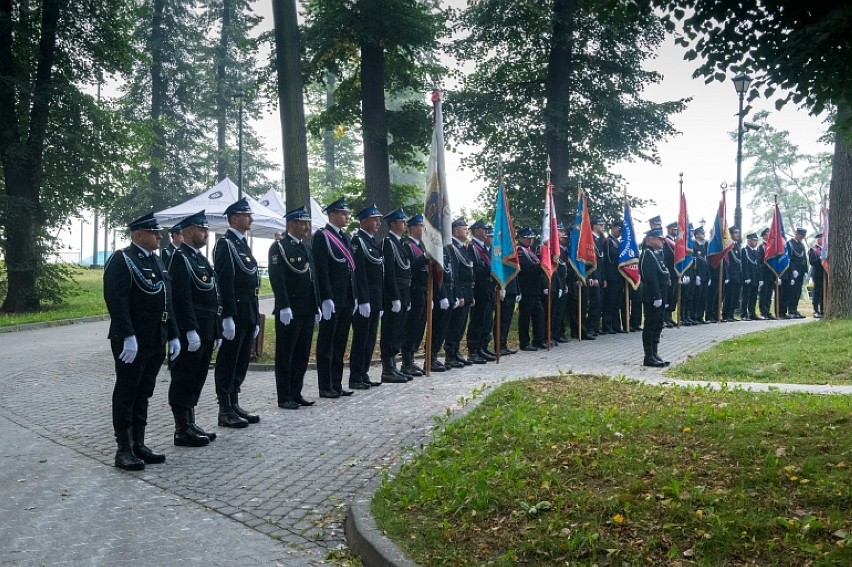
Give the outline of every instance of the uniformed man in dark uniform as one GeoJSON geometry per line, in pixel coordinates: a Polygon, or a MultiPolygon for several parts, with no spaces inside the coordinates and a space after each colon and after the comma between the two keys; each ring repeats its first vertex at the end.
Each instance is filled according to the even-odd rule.
{"type": "Polygon", "coordinates": [[[407,220],[403,209],[397,208],[383,217],[388,227],[388,233],[382,244],[382,252],[385,259],[384,270],[383,309],[381,320],[381,330],[380,349],[382,365],[381,381],[389,383],[405,383],[413,379],[414,375],[403,373],[397,367],[397,356],[401,351],[406,325],[406,318],[411,305],[410,296],[411,279],[412,275],[410,251],[402,242],[407,220]]]}
{"type": "Polygon", "coordinates": [[[541,267],[539,258],[531,248],[534,233],[531,228],[525,227],[518,232],[518,254],[520,269],[517,277],[521,297],[518,316],[518,330],[520,349],[524,351],[536,351],[542,348],[547,349],[545,333],[545,313],[542,301],[543,291],[548,285],[547,277],[541,267]],[[532,341],[530,335],[530,328],[532,324],[532,341]]]}
{"type": "Polygon", "coordinates": [[[274,242],[270,247],[268,259],[269,279],[275,298],[274,310],[276,338],[275,347],[275,372],[278,408],[294,410],[304,406],[312,406],[315,402],[305,399],[301,393],[308,364],[314,327],[321,317],[319,296],[310,249],[302,241],[310,237],[311,219],[304,205],[286,213],[285,217],[287,224],[287,232],[282,239],[274,242]]]}
{"type": "Polygon", "coordinates": [[[257,263],[247,242],[246,235],[253,221],[252,212],[247,199],[243,198],[230,205],[225,211],[230,228],[217,240],[214,250],[214,265],[222,303],[223,342],[218,354],[214,373],[219,404],[218,425],[223,427],[242,428],[260,421],[259,416],[249,414],[239,406],[239,394],[247,373],[253,340],[259,332],[259,308],[258,297],[260,282],[257,263]]]}
{"type": "Polygon", "coordinates": [[[749,233],[746,237],[746,245],[742,250],[741,256],[743,271],[743,285],[741,315],[741,320],[757,320],[761,318],[756,311],[756,305],[758,296],[759,282],[758,254],[757,245],[758,237],[756,233],[749,233]]]}
{"type": "Polygon", "coordinates": [[[603,260],[605,240],[602,230],[606,222],[602,219],[596,219],[591,222],[596,255],[597,257],[595,269],[587,271],[587,286],[586,290],[589,302],[587,322],[585,324],[589,333],[593,336],[600,336],[603,305],[603,287],[606,280],[606,265],[603,260]]]}
{"type": "Polygon", "coordinates": [[[701,225],[693,230],[694,241],[693,242],[693,248],[694,268],[693,273],[694,287],[691,316],[694,322],[701,324],[708,324],[705,315],[707,307],[707,297],[710,279],[710,269],[707,260],[707,243],[705,239],[705,230],[701,225]]]}
{"type": "MultiPolygon", "coordinates": [[[[696,264],[693,242],[693,248],[686,252],[694,258],[689,265],[683,272],[681,279],[681,293],[680,308],[681,312],[680,321],[682,326],[691,326],[699,323],[695,319],[692,311],[693,299],[696,287],[696,264]]],[[[688,234],[693,234],[693,226],[691,222],[687,226],[688,234]]],[[[690,242],[685,235],[686,242],[690,242]]]]}
{"type": "MultiPolygon", "coordinates": [[[[426,297],[430,266],[422,242],[422,237],[424,226],[424,216],[419,214],[408,219],[407,224],[408,235],[403,242],[411,259],[411,286],[410,290],[411,308],[408,313],[402,346],[402,372],[414,376],[423,375],[423,369],[414,362],[414,355],[419,349],[424,334],[427,315],[426,297]]],[[[440,302],[442,298],[440,286],[433,286],[433,300],[440,302]]]]}
{"type": "Polygon", "coordinates": [[[670,364],[658,356],[658,346],[666,315],[666,302],[669,296],[670,275],[662,251],[664,246],[662,230],[658,229],[653,229],[646,232],[645,245],[640,257],[641,292],[643,300],[645,316],[644,328],[642,334],[644,353],[643,365],[654,367],[664,367],[670,364]]]}
{"type": "Polygon", "coordinates": [[[624,287],[625,283],[624,278],[619,271],[619,257],[622,222],[618,220],[610,223],[610,233],[604,243],[604,252],[602,260],[605,265],[605,282],[603,298],[603,311],[602,315],[603,323],[602,332],[609,334],[622,333],[626,332],[622,325],[621,314],[625,301],[624,287]]]}
{"type": "Polygon", "coordinates": [[[813,295],[812,300],[814,315],[815,318],[822,318],[824,314],[823,297],[824,299],[825,269],[822,262],[823,242],[823,232],[815,234],[816,244],[808,250],[808,255],[809,263],[811,267],[811,278],[813,282],[813,295]]]}
{"type": "Polygon", "coordinates": [[[676,307],[676,272],[674,268],[674,255],[675,243],[677,236],[678,226],[677,222],[671,222],[666,227],[667,233],[663,241],[664,245],[662,252],[670,277],[668,289],[669,296],[664,298],[667,305],[666,310],[666,317],[664,321],[664,326],[668,328],[672,328],[677,325],[673,318],[674,311],[676,307]]]}
{"type": "Polygon", "coordinates": [[[457,302],[451,312],[445,339],[445,359],[452,359],[464,365],[469,365],[473,362],[460,354],[460,344],[467,325],[469,312],[474,302],[474,279],[473,264],[469,257],[465,243],[467,239],[468,224],[462,217],[452,223],[453,241],[446,247],[445,252],[452,264],[452,269],[457,302]]]}
{"type": "Polygon", "coordinates": [[[770,228],[764,228],[760,235],[763,241],[758,247],[757,259],[759,268],[758,295],[758,306],[760,311],[760,315],[765,319],[773,320],[777,318],[771,310],[771,302],[776,286],[776,276],[765,262],[766,241],[770,228]]]}
{"type": "Polygon", "coordinates": [[[161,251],[162,259],[167,268],[169,267],[172,256],[178,248],[179,249],[184,241],[184,237],[182,233],[182,228],[180,222],[178,222],[169,229],[170,243],[161,251]]]}
{"type": "Polygon", "coordinates": [[[342,384],[345,351],[347,347],[355,302],[354,274],[355,264],[349,236],[343,230],[349,223],[350,208],[342,197],[324,208],[329,220],[326,226],[314,234],[312,250],[323,315],[319,325],[316,350],[319,397],[333,399],[352,395],[352,391],[343,389],[342,384]]]}
{"type": "Polygon", "coordinates": [[[806,229],[800,227],[795,230],[794,236],[787,241],[786,247],[790,262],[788,273],[783,274],[782,283],[782,298],[786,300],[782,302],[782,314],[788,319],[799,319],[805,317],[798,310],[798,304],[802,291],[804,276],[808,269],[807,249],[802,241],[807,233],[806,229]]]}
{"type": "Polygon", "coordinates": [[[494,355],[485,352],[492,329],[495,304],[495,290],[494,281],[491,274],[491,262],[490,251],[485,243],[486,237],[486,224],[481,220],[476,220],[470,228],[471,236],[467,249],[469,258],[473,265],[474,283],[473,293],[474,303],[470,312],[470,320],[467,331],[468,359],[475,364],[482,364],[496,360],[494,355]]]}
{"type": "Polygon", "coordinates": [[[115,456],[115,467],[127,470],[142,470],[146,465],[165,462],[165,456],[154,452],[144,444],[149,399],[153,394],[156,378],[165,356],[167,342],[172,362],[179,356],[181,349],[173,308],[171,282],[167,269],[155,253],[161,240],[160,227],[152,212],[131,222],[128,226],[131,236],[131,245],[113,254],[106,264],[103,277],[104,297],[111,319],[108,335],[115,363],[116,381],[112,398],[112,418],[118,449],[115,456]]]}
{"type": "Polygon", "coordinates": [[[569,269],[566,258],[568,252],[563,243],[567,242],[563,225],[560,223],[556,226],[559,233],[559,252],[556,256],[556,265],[553,274],[552,282],[553,292],[551,316],[551,337],[553,344],[567,343],[569,339],[566,335],[565,316],[568,298],[567,289],[568,273],[569,269]]]}
{"type": "Polygon", "coordinates": [[[214,270],[201,250],[208,242],[209,233],[207,215],[203,210],[182,220],[178,225],[182,230],[183,242],[172,256],[169,267],[174,293],[174,310],[183,354],[171,365],[171,381],[169,389],[169,401],[175,420],[174,444],[180,446],[203,447],[216,438],[216,434],[202,429],[195,423],[195,409],[208,374],[209,364],[217,343],[221,343],[221,304],[214,270]]]}
{"type": "Polygon", "coordinates": [[[378,325],[383,305],[384,260],[381,246],[374,237],[378,234],[382,216],[376,205],[370,205],[358,212],[356,216],[360,222],[360,227],[352,238],[352,250],[356,265],[355,276],[357,309],[352,322],[353,335],[350,356],[350,366],[349,387],[353,389],[368,389],[372,386],[381,386],[381,381],[371,381],[368,374],[373,352],[375,347],[378,325]]]}
{"type": "Polygon", "coordinates": [[[724,289],[723,310],[722,314],[723,322],[732,322],[736,321],[734,314],[739,307],[740,300],[743,282],[743,272],[741,255],[740,232],[739,227],[733,226],[729,228],[729,233],[735,245],[724,258],[724,281],[725,285],[724,289]]]}
{"type": "Polygon", "coordinates": [[[432,311],[431,358],[430,357],[431,371],[438,372],[448,371],[455,367],[464,367],[464,364],[451,357],[445,357],[444,362],[438,361],[438,355],[444,344],[447,331],[452,316],[453,308],[458,302],[457,292],[454,281],[453,264],[450,258],[450,245],[443,249],[444,261],[444,270],[439,282],[435,279],[433,292],[432,311]]]}

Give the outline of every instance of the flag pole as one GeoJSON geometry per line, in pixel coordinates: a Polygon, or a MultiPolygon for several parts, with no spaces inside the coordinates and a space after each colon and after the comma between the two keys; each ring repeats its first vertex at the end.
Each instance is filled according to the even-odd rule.
{"type": "Polygon", "coordinates": [[[717,298],[717,323],[720,323],[722,319],[722,310],[723,292],[722,288],[723,284],[723,267],[724,257],[719,265],[718,274],[719,274],[717,298]]]}
{"type": "MultiPolygon", "coordinates": [[[[552,304],[553,282],[553,255],[551,251],[549,260],[552,271],[548,275],[548,295],[546,319],[546,338],[548,350],[551,350],[552,328],[552,304]]],[[[552,202],[550,186],[551,171],[549,154],[547,158],[546,177],[546,197],[548,201],[548,208],[552,202]]],[[[558,235],[550,234],[549,250],[552,251],[555,237],[558,243],[558,235]]],[[[549,212],[551,215],[555,214],[554,210],[549,212]]],[[[548,225],[550,225],[550,218],[548,218],[548,225]]]]}
{"type": "MultiPolygon", "coordinates": [[[[675,260],[675,272],[677,284],[677,301],[676,305],[677,315],[677,328],[680,329],[682,322],[682,285],[681,276],[677,274],[677,264],[675,260]]],[[[683,202],[683,174],[682,171],[679,175],[679,207],[683,202]]],[[[678,216],[678,229],[680,229],[680,213],[678,216]]],[[[686,238],[679,233],[678,233],[678,238],[686,238]]],[[[686,226],[684,226],[684,230],[686,230],[686,226]]],[[[677,241],[675,245],[677,248],[677,241]]]]}
{"type": "MultiPolygon", "coordinates": [[[[625,317],[623,321],[626,333],[630,334],[630,292],[629,287],[630,285],[625,278],[624,286],[625,292],[625,317]]],[[[625,208],[628,204],[627,193],[627,188],[625,185],[624,192],[624,196],[623,196],[625,208]]],[[[624,239],[624,234],[622,234],[621,238],[624,239]]]]}
{"type": "MultiPolygon", "coordinates": [[[[494,339],[495,347],[495,353],[496,363],[499,364],[500,362],[502,346],[501,321],[501,313],[502,301],[500,297],[500,290],[504,288],[502,283],[498,281],[498,285],[495,291],[496,312],[495,315],[495,335],[494,339]]],[[[502,186],[502,160],[498,160],[498,188],[502,186]]],[[[498,224],[495,220],[495,226],[498,224]]],[[[492,247],[495,245],[492,241],[492,247]]],[[[498,190],[498,198],[499,196],[499,188],[498,190]]],[[[505,191],[505,186],[502,190],[505,191]]],[[[495,204],[495,210],[497,207],[495,204]]]]}
{"type": "Polygon", "coordinates": [[[425,376],[430,376],[431,367],[432,341],[433,297],[434,261],[430,259],[428,269],[426,303],[426,335],[424,345],[425,348],[424,371],[425,376]]]}
{"type": "MultiPolygon", "coordinates": [[[[585,282],[578,282],[581,284],[577,286],[578,294],[578,309],[577,313],[578,331],[578,341],[582,341],[582,324],[583,320],[582,303],[582,292],[585,282]]],[[[582,193],[581,185],[582,184],[578,183],[578,203],[581,199],[582,193]]],[[[578,232],[578,240],[580,236],[578,232]]]]}

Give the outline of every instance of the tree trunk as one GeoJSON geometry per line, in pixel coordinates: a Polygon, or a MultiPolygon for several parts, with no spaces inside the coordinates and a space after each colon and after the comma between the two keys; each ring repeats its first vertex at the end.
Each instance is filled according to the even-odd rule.
{"type": "Polygon", "coordinates": [[[151,205],[155,211],[166,208],[167,202],[162,177],[162,169],[165,163],[166,151],[166,132],[162,122],[163,107],[166,99],[166,82],[163,76],[163,71],[162,67],[164,59],[162,46],[165,34],[163,28],[165,5],[165,0],[154,0],[153,7],[152,27],[148,52],[151,56],[151,121],[153,125],[153,136],[148,177],[151,200],[151,205]]]}
{"type": "Polygon", "coordinates": [[[367,205],[375,203],[384,215],[391,209],[390,194],[389,159],[384,91],[384,51],[380,45],[371,43],[361,45],[361,90],[365,185],[365,201],[367,205]]]}
{"type": "Polygon", "coordinates": [[[27,84],[34,78],[16,76],[28,68],[24,62],[16,62],[12,49],[11,4],[4,1],[0,15],[0,73],[3,79],[0,89],[0,121],[0,158],[3,168],[6,199],[2,216],[5,221],[5,246],[8,281],[7,293],[1,311],[12,312],[36,311],[40,308],[37,283],[40,267],[45,260],[39,256],[38,245],[41,239],[42,213],[40,202],[40,188],[45,140],[53,92],[52,74],[55,57],[59,16],[65,6],[63,0],[43,0],[41,10],[41,28],[29,119],[29,130],[24,141],[16,111],[14,83],[27,84]]]}
{"type": "MultiPolygon", "coordinates": [[[[335,139],[333,131],[330,129],[323,132],[323,147],[325,167],[325,180],[328,187],[332,189],[338,189],[336,170],[335,155],[335,139]]],[[[326,109],[331,108],[334,104],[334,94],[336,77],[330,70],[327,74],[326,109]]]]}
{"type": "MultiPolygon", "coordinates": [[[[852,232],[852,132],[838,132],[836,136],[830,188],[830,216],[828,240],[829,252],[828,295],[826,309],[826,317],[839,319],[852,317],[852,241],[849,237],[852,232]]],[[[837,124],[849,119],[852,108],[846,101],[838,105],[837,124]]]]}
{"type": "Polygon", "coordinates": [[[280,118],[282,129],[282,140],[284,164],[285,199],[289,209],[304,205],[310,210],[310,193],[308,169],[306,129],[304,112],[303,87],[296,5],[295,0],[273,0],[273,14],[274,18],[280,118]]]}
{"type": "Polygon", "coordinates": [[[227,57],[231,22],[232,0],[223,0],[222,9],[222,24],[219,42],[217,50],[216,75],[217,149],[217,174],[216,179],[217,183],[221,181],[228,175],[230,167],[230,160],[228,159],[227,132],[229,101],[229,87],[227,75],[227,57]]]}
{"type": "Polygon", "coordinates": [[[576,193],[575,188],[569,186],[570,163],[569,146],[571,134],[569,126],[570,110],[571,76],[573,68],[572,50],[575,13],[578,9],[577,0],[555,0],[553,12],[553,31],[546,78],[546,89],[547,105],[545,110],[546,128],[546,146],[551,166],[551,182],[554,186],[554,197],[557,214],[560,219],[573,218],[572,213],[576,193]]]}

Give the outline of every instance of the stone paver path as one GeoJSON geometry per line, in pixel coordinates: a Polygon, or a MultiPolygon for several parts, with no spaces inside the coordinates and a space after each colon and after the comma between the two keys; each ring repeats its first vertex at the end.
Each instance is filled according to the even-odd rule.
{"type": "MultiPolygon", "coordinates": [[[[641,368],[641,342],[638,334],[604,336],[595,341],[561,345],[550,352],[520,353],[490,364],[419,378],[407,385],[388,384],[338,400],[318,399],[316,406],[293,411],[277,409],[273,372],[249,372],[240,404],[261,415],[261,423],[240,431],[215,428],[216,408],[211,375],[197,411],[198,422],[217,431],[219,438],[205,449],[180,448],[172,445],[173,422],[167,403],[168,371],[161,372],[149,412],[148,445],[167,454],[167,462],[133,474],[112,468],[114,449],[110,413],[113,374],[104,321],[0,335],[0,543],[0,564],[153,565],[182,562],[210,565],[254,564],[296,566],[326,564],[329,551],[345,546],[342,525],[347,505],[358,492],[411,449],[427,442],[437,416],[457,407],[476,388],[493,387],[506,380],[567,372],[623,375],[654,383],[669,382],[659,370],[641,368]]],[[[785,321],[708,325],[664,332],[661,353],[674,362],[738,333],[797,323],[785,321]]],[[[317,400],[316,373],[309,370],[304,395],[317,400]]],[[[852,393],[852,387],[833,388],[835,392],[852,393]]]]}

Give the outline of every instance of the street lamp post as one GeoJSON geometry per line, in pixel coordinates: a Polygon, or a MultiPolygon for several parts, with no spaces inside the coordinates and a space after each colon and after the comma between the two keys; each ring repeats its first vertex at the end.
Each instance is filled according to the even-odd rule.
{"type": "Polygon", "coordinates": [[[732,79],[736,91],[739,97],[738,128],[737,167],[736,184],[736,199],[734,215],[734,225],[742,230],[741,188],[742,141],[743,139],[743,112],[744,96],[750,85],[751,81],[750,77],[741,73],[732,79]]]}
{"type": "Polygon", "coordinates": [[[243,187],[243,106],[242,101],[244,93],[241,88],[234,93],[233,98],[239,107],[238,146],[238,199],[242,199],[243,187]]]}

